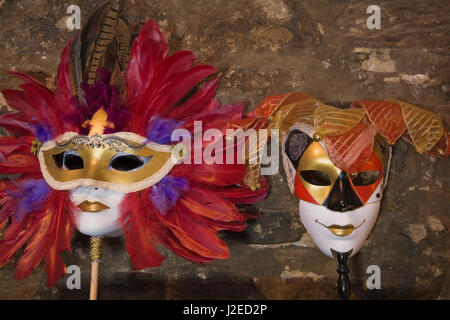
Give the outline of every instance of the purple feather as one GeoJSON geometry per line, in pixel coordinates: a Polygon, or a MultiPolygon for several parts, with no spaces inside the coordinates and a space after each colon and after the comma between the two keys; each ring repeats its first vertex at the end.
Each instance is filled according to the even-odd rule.
{"type": "Polygon", "coordinates": [[[150,199],[153,205],[162,215],[166,215],[176,204],[178,198],[182,195],[183,191],[187,190],[189,187],[188,181],[182,177],[175,177],[168,175],[161,180],[153,186],[151,192],[150,199]]]}
{"type": "Polygon", "coordinates": [[[177,121],[173,119],[166,119],[155,116],[150,119],[149,124],[147,131],[147,135],[148,141],[154,142],[160,144],[171,144],[171,136],[173,131],[179,128],[183,125],[183,121],[177,121]]]}
{"type": "Polygon", "coordinates": [[[25,182],[21,184],[17,184],[18,188],[12,191],[7,191],[7,194],[13,198],[16,202],[16,208],[14,214],[15,218],[19,221],[22,220],[24,216],[32,212],[39,210],[44,206],[50,192],[50,188],[44,179],[39,180],[30,180],[25,182]]]}
{"type": "Polygon", "coordinates": [[[49,141],[53,139],[53,134],[51,131],[51,129],[42,123],[40,124],[33,124],[35,136],[43,143],[49,141]]]}

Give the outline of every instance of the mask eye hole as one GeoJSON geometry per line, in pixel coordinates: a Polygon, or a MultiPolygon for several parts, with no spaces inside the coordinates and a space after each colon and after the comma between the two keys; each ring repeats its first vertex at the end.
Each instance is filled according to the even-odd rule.
{"type": "Polygon", "coordinates": [[[135,155],[129,154],[124,154],[118,153],[120,154],[115,155],[111,161],[109,167],[116,170],[121,171],[130,171],[135,170],[143,166],[152,157],[146,157],[143,159],[135,155]]]}
{"type": "Polygon", "coordinates": [[[379,178],[381,174],[379,171],[372,170],[368,170],[368,171],[359,172],[357,176],[352,181],[353,185],[356,186],[367,186],[372,184],[376,182],[379,178]]]}
{"type": "Polygon", "coordinates": [[[304,170],[300,171],[300,174],[305,181],[311,184],[319,186],[327,186],[331,185],[331,181],[328,175],[321,171],[317,170],[304,170]]]}
{"type": "Polygon", "coordinates": [[[72,150],[69,150],[64,152],[64,156],[63,163],[64,168],[68,170],[74,170],[81,169],[84,167],[84,163],[82,158],[77,152],[72,150]]]}
{"type": "Polygon", "coordinates": [[[52,155],[55,163],[58,166],[56,167],[62,168],[64,159],[64,153],[66,152],[62,152],[62,153],[52,155]]]}
{"type": "Polygon", "coordinates": [[[60,168],[66,170],[73,170],[82,169],[84,166],[84,162],[82,158],[76,151],[72,150],[67,150],[63,152],[58,154],[53,155],[53,158],[56,165],[60,168]]]}

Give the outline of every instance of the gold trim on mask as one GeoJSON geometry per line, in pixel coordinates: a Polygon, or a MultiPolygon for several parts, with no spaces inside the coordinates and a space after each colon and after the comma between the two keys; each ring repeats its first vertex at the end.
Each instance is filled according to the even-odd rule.
{"type": "Polygon", "coordinates": [[[146,138],[132,133],[96,134],[89,136],[82,136],[72,132],[64,134],[59,139],[47,142],[42,146],[38,155],[43,175],[49,185],[56,190],[67,190],[82,186],[93,186],[107,188],[124,193],[135,192],[151,186],[161,180],[185,154],[180,151],[180,145],[160,145],[152,142],[146,143],[146,138]],[[135,169],[127,171],[122,171],[111,168],[111,160],[120,153],[136,156],[140,159],[147,159],[146,163],[135,169]],[[53,157],[68,150],[74,151],[83,159],[83,168],[68,171],[65,167],[59,167],[53,157]]]}
{"type": "Polygon", "coordinates": [[[314,141],[306,149],[301,158],[297,169],[297,173],[302,183],[317,203],[322,204],[329,194],[341,171],[341,170],[334,165],[326,152],[319,143],[314,141]],[[327,174],[330,179],[330,185],[320,186],[311,184],[304,180],[300,172],[306,170],[317,170],[327,174]]]}

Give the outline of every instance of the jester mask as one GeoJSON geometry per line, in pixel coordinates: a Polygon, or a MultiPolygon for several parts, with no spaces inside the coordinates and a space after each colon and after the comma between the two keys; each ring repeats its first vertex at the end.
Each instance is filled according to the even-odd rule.
{"type": "Polygon", "coordinates": [[[266,127],[280,129],[283,163],[289,187],[292,193],[299,198],[299,206],[300,218],[314,241],[322,252],[331,258],[337,253],[346,253],[348,257],[355,255],[360,249],[373,227],[377,219],[384,188],[387,182],[391,153],[391,146],[401,137],[412,143],[418,153],[444,157],[450,153],[448,135],[439,116],[429,111],[398,100],[380,101],[370,101],[364,100],[353,102],[349,108],[343,109],[324,104],[310,96],[302,93],[268,97],[262,101],[252,115],[256,118],[268,118],[266,127]]]}
{"type": "Polygon", "coordinates": [[[440,117],[432,112],[394,99],[387,101],[355,101],[349,108],[343,109],[324,104],[305,93],[294,93],[286,95],[266,97],[251,115],[254,123],[259,123],[266,118],[265,128],[280,130],[280,135],[283,163],[290,191],[299,198],[299,210],[301,220],[309,234],[322,252],[331,258],[336,257],[339,264],[337,289],[342,299],[348,299],[350,291],[347,259],[358,252],[371,231],[377,219],[384,188],[387,182],[391,155],[391,146],[401,137],[413,144],[417,152],[436,157],[447,157],[450,153],[448,132],[444,129],[440,117]]]}
{"type": "MultiPolygon", "coordinates": [[[[196,57],[189,50],[169,54],[168,42],[154,21],[147,21],[130,47],[131,37],[126,24],[119,16],[115,1],[96,10],[79,34],[67,43],[62,52],[57,72],[57,90],[52,91],[30,76],[14,71],[9,72],[24,81],[20,90],[2,90],[3,95],[13,111],[0,116],[0,124],[10,134],[0,138],[0,172],[6,174],[15,174],[16,179],[3,182],[0,189],[0,228],[4,230],[0,245],[0,267],[12,260],[18,249],[26,247],[17,264],[16,279],[26,278],[41,261],[45,260],[48,287],[65,275],[65,264],[59,254],[71,248],[70,243],[74,228],[88,236],[125,236],[127,250],[135,268],[141,269],[160,265],[164,258],[158,253],[157,246],[164,245],[183,258],[200,263],[229,257],[229,250],[224,241],[217,237],[218,230],[242,231],[246,226],[246,215],[238,211],[236,204],[247,204],[263,199],[267,189],[263,178],[259,180],[261,188],[253,191],[242,182],[246,171],[245,164],[191,164],[182,162],[194,149],[179,141],[172,141],[171,134],[175,129],[184,128],[194,136],[193,121],[202,121],[204,128],[215,128],[224,133],[228,123],[241,118],[244,104],[240,103],[221,107],[215,97],[218,79],[212,77],[217,71],[212,65],[194,64],[196,57]]],[[[209,145],[204,141],[199,152],[209,145]]]]}

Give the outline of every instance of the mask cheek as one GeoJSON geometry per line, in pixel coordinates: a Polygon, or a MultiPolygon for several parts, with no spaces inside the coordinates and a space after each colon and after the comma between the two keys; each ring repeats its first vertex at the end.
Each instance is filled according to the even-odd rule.
{"type": "Polygon", "coordinates": [[[370,184],[364,185],[355,185],[355,180],[353,177],[351,180],[352,186],[355,191],[363,203],[365,204],[374,200],[372,199],[376,194],[376,192],[380,193],[380,197],[377,199],[380,200],[381,196],[380,190],[376,191],[380,186],[383,179],[383,168],[382,163],[379,157],[373,152],[370,158],[361,168],[359,174],[374,172],[379,172],[379,178],[374,182],[370,184]]]}
{"type": "Polygon", "coordinates": [[[381,182],[383,178],[382,175],[376,182],[370,185],[364,186],[354,186],[353,184],[353,187],[356,192],[358,196],[364,204],[368,203],[369,199],[373,198],[374,193],[378,192],[380,195],[379,199],[381,199],[381,195],[380,191],[378,187],[381,186],[381,182]]]}
{"type": "Polygon", "coordinates": [[[299,177],[297,173],[295,176],[294,187],[294,192],[297,197],[302,200],[310,203],[317,204],[319,204],[317,202],[305,187],[299,177]]]}

